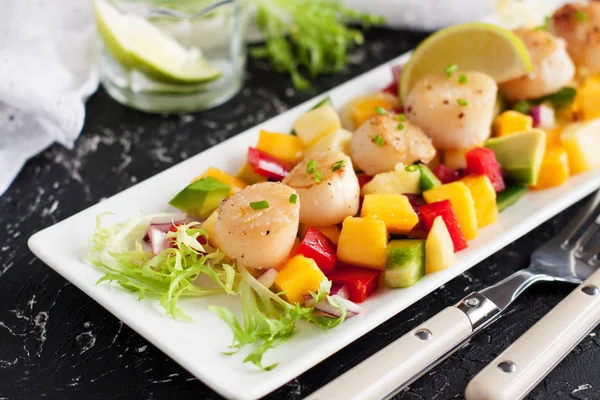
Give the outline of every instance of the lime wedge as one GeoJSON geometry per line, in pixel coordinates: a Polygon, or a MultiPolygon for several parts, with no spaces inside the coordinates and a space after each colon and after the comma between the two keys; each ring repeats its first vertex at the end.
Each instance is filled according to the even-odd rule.
{"type": "Polygon", "coordinates": [[[94,0],[94,10],[99,34],[102,38],[109,53],[125,68],[136,68],[157,79],[163,81],[178,84],[206,82],[218,78],[222,72],[212,66],[202,55],[198,48],[187,49],[172,38],[142,17],[122,14],[106,0],[94,0]]]}
{"type": "Polygon", "coordinates": [[[418,46],[402,71],[399,87],[399,95],[402,103],[410,90],[416,82],[426,75],[443,73],[445,68],[451,64],[457,64],[459,69],[463,71],[479,71],[487,74],[499,83],[525,75],[534,70],[528,52],[522,41],[513,33],[495,25],[484,23],[467,23],[443,29],[433,34],[418,46]]]}

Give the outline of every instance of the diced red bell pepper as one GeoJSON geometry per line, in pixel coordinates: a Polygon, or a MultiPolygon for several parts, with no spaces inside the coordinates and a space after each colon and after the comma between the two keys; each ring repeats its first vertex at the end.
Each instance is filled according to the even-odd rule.
{"type": "Polygon", "coordinates": [[[444,222],[447,228],[453,242],[455,252],[457,252],[468,247],[468,245],[458,221],[450,200],[444,200],[424,205],[419,208],[421,215],[428,229],[431,229],[434,221],[437,216],[442,216],[444,222]]]}
{"type": "Polygon", "coordinates": [[[496,192],[499,192],[504,190],[506,186],[502,175],[502,171],[500,166],[496,159],[494,151],[490,149],[481,147],[476,147],[466,153],[467,170],[472,174],[485,175],[489,178],[496,192]]]}
{"type": "Polygon", "coordinates": [[[459,175],[457,171],[443,164],[438,164],[433,171],[434,175],[444,184],[453,182],[459,179],[459,175]]]}
{"type": "Polygon", "coordinates": [[[255,172],[260,175],[269,179],[280,181],[289,174],[290,170],[285,163],[265,152],[249,146],[247,157],[248,164],[252,167],[255,172]]]}
{"type": "Polygon", "coordinates": [[[357,303],[361,303],[373,292],[378,288],[380,279],[381,271],[375,269],[347,266],[342,264],[337,266],[337,268],[327,277],[334,283],[342,283],[346,285],[349,291],[350,301],[357,303]]]}
{"type": "Polygon", "coordinates": [[[313,259],[324,274],[330,274],[334,269],[337,258],[336,255],[336,246],[332,241],[319,231],[313,227],[309,227],[306,232],[296,251],[296,254],[300,254],[308,258],[313,259]]]}
{"type": "Polygon", "coordinates": [[[357,174],[357,176],[360,188],[361,188],[373,179],[373,177],[365,174],[360,173],[362,174],[357,174]]]}

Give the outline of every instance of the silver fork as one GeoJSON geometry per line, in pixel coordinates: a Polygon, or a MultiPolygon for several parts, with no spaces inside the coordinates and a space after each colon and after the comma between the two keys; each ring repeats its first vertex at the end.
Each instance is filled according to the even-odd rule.
{"type": "MultiPolygon", "coordinates": [[[[515,342],[471,380],[465,393],[468,400],[490,400],[521,399],[526,395],[584,338],[600,323],[600,251],[600,213],[579,239],[571,237],[562,243],[556,242],[559,247],[548,251],[555,257],[550,262],[564,262],[572,268],[584,270],[589,267],[596,268],[595,272],[515,342]]],[[[548,259],[542,256],[542,261],[548,259]]]]}
{"type": "Polygon", "coordinates": [[[581,243],[594,234],[589,231],[582,235],[578,234],[596,213],[600,207],[600,192],[598,190],[561,233],[535,251],[532,255],[530,265],[499,282],[481,291],[471,293],[454,306],[446,308],[433,317],[308,397],[307,400],[329,400],[344,399],[363,400],[386,399],[396,394],[468,342],[472,336],[497,319],[501,314],[523,291],[536,282],[560,281],[578,284],[595,272],[595,264],[581,261],[583,253],[576,259],[573,254],[582,250],[581,243]]]}

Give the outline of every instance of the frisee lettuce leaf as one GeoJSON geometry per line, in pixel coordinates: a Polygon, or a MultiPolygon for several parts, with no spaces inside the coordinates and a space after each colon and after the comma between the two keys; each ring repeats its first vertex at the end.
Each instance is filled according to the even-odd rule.
{"type": "Polygon", "coordinates": [[[207,245],[201,245],[197,239],[200,235],[206,235],[197,221],[178,226],[176,232],[168,232],[167,237],[175,242],[177,248],[169,248],[156,256],[142,243],[142,239],[154,215],[140,217],[124,223],[102,226],[107,213],[97,216],[96,230],[90,241],[88,252],[88,260],[106,274],[97,282],[115,282],[124,288],[137,294],[139,301],[151,295],[157,297],[168,315],[176,319],[188,322],[194,321],[177,306],[179,297],[192,297],[223,293],[235,294],[236,272],[234,266],[230,264],[222,252],[207,245]],[[200,287],[195,281],[203,274],[214,284],[209,288],[200,287]]]}
{"type": "Polygon", "coordinates": [[[266,371],[274,369],[278,364],[262,366],[262,357],[266,351],[286,341],[292,336],[297,321],[304,320],[315,324],[323,329],[330,329],[345,321],[346,311],[338,302],[328,296],[332,283],[327,279],[323,280],[317,293],[310,293],[316,303],[326,299],[335,307],[341,310],[341,316],[337,318],[329,318],[313,314],[314,306],[304,307],[299,304],[292,305],[264,286],[254,278],[246,268],[240,266],[239,269],[242,279],[239,285],[242,304],[243,326],[229,309],[222,307],[210,306],[209,310],[218,316],[229,325],[233,333],[232,351],[223,354],[229,355],[234,354],[243,347],[249,345],[253,347],[243,362],[251,362],[258,367],[266,371]]]}

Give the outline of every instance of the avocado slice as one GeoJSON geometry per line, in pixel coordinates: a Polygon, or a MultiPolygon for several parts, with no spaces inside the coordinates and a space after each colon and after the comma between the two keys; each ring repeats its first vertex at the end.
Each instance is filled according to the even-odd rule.
{"type": "Polygon", "coordinates": [[[515,203],[529,190],[527,186],[519,185],[513,185],[508,187],[504,190],[498,193],[497,194],[496,202],[499,213],[505,209],[515,203]]]}
{"type": "Polygon", "coordinates": [[[212,177],[205,177],[190,184],[176,195],[169,203],[171,205],[183,211],[197,216],[201,218],[207,218],[218,206],[221,200],[228,197],[231,189],[230,186],[212,177]]]}
{"type": "Polygon", "coordinates": [[[507,180],[514,184],[527,185],[535,185],[537,182],[546,146],[546,135],[544,131],[539,129],[530,130],[490,139],[485,142],[485,147],[493,150],[497,160],[503,168],[506,173],[507,180]]]}
{"type": "Polygon", "coordinates": [[[423,277],[425,273],[425,240],[412,239],[391,240],[386,248],[387,256],[387,261],[384,276],[384,281],[388,287],[398,288],[409,287],[413,285],[423,277]]]}

